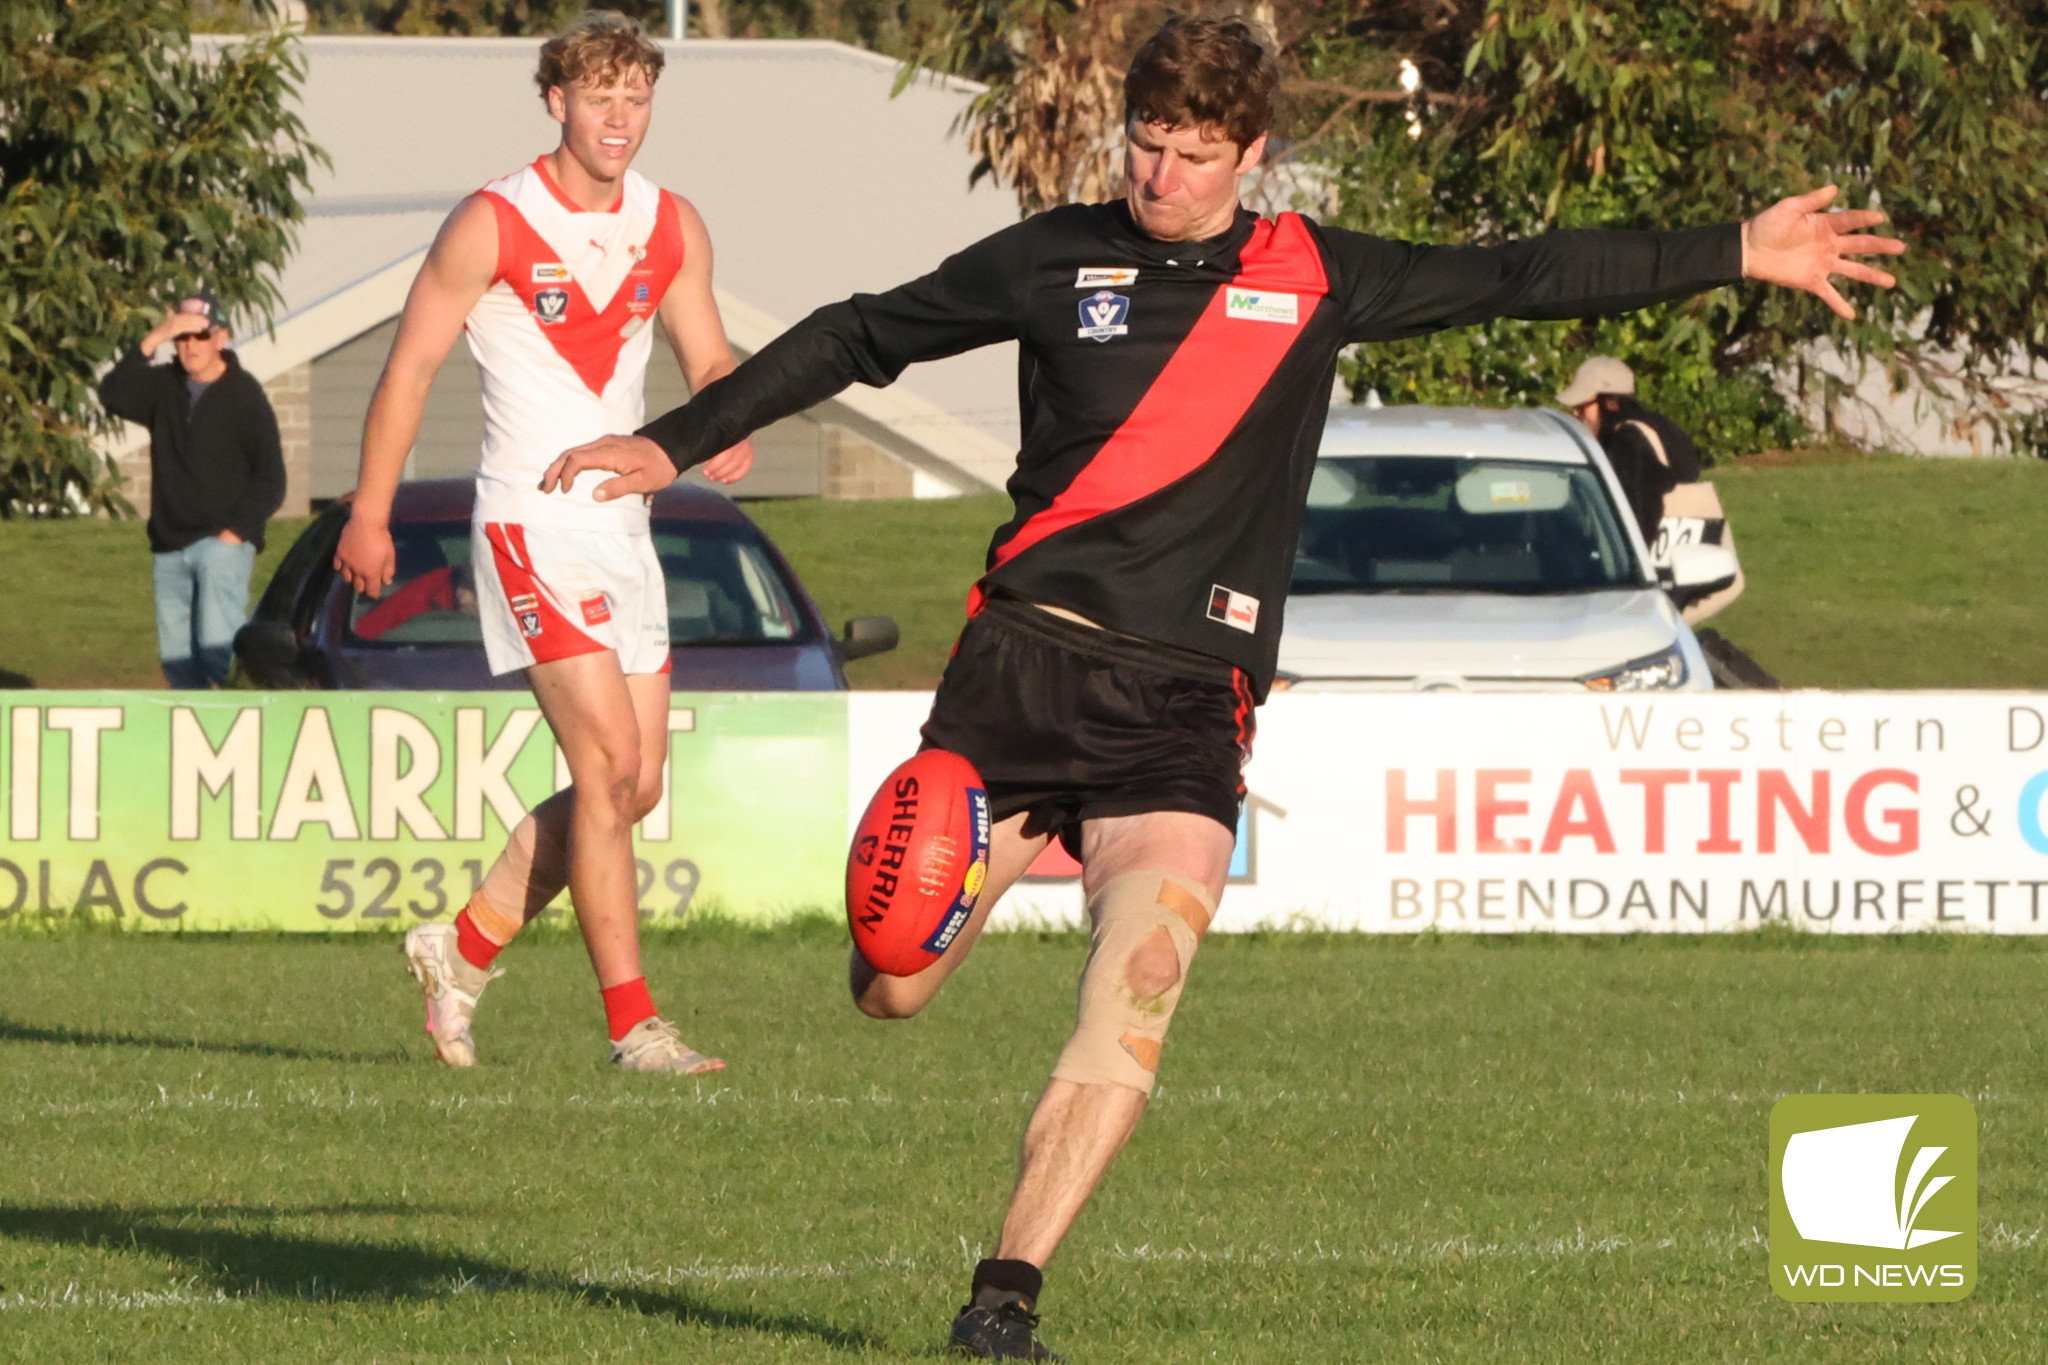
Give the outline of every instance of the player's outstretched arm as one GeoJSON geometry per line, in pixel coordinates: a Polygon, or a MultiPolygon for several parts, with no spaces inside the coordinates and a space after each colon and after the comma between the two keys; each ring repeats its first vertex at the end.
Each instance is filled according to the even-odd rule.
{"type": "MultiPolygon", "coordinates": [[[[713,254],[709,232],[694,207],[679,196],[670,195],[677,209],[684,249],[682,266],[660,303],[659,316],[692,394],[734,370],[735,364],[715,298],[713,254]]],[[[706,477],[721,483],[733,483],[746,475],[754,459],[750,440],[744,440],[708,460],[701,468],[706,477]]]]}
{"type": "Polygon", "coordinates": [[[389,514],[407,457],[417,437],[431,384],[475,304],[491,284],[497,269],[498,238],[495,211],[483,197],[473,196],[459,205],[444,223],[409,292],[395,339],[366,416],[358,478],[350,519],[339,542],[333,566],[356,590],[376,598],[395,574],[395,553],[389,530],[389,514]]]}
{"type": "Polygon", "coordinates": [[[1839,275],[1890,288],[1893,276],[1847,257],[1903,252],[1904,243],[1862,232],[1883,219],[1873,211],[1826,213],[1819,211],[1834,195],[1832,187],[1782,201],[1749,222],[1668,231],[1560,230],[1491,247],[1446,247],[1397,242],[1339,230],[1323,229],[1347,311],[1348,341],[1396,340],[1503,317],[1537,320],[1570,319],[1625,312],[1752,278],[1812,291],[1840,312],[1848,308],[1829,277],[1839,275]]]}
{"type": "Polygon", "coordinates": [[[1031,219],[995,234],[950,257],[933,273],[880,295],[860,295],[815,311],[726,375],[696,392],[690,402],[648,423],[633,437],[609,437],[566,453],[550,467],[541,485],[548,491],[567,486],[582,472],[604,469],[619,476],[598,486],[600,499],[655,491],[680,471],[707,462],[761,428],[829,398],[855,382],[887,386],[912,362],[940,358],[1020,335],[1023,283],[1028,277],[1040,219],[1031,219]],[[658,451],[671,465],[665,478],[653,459],[658,451]]]}
{"type": "Polygon", "coordinates": [[[1803,195],[1788,197],[1742,225],[1743,271],[1745,277],[1813,293],[1844,319],[1854,319],[1856,310],[1833,285],[1837,275],[1885,289],[1896,286],[1893,274],[1848,258],[1857,256],[1902,254],[1907,248],[1901,240],[1865,234],[1864,230],[1885,222],[1885,214],[1875,210],[1823,212],[1837,195],[1837,186],[1829,185],[1803,195]]]}

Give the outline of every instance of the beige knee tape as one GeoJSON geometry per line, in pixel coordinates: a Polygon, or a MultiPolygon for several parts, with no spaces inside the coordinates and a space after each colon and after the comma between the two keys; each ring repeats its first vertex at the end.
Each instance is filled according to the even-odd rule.
{"type": "Polygon", "coordinates": [[[1054,1078],[1085,1084],[1113,1084],[1152,1094],[1161,1049],[1197,945],[1215,913],[1215,904],[1200,887],[1185,879],[1152,871],[1128,873],[1111,881],[1088,901],[1093,928],[1091,950],[1080,979],[1077,1026],[1052,1073],[1054,1078]]]}
{"type": "Polygon", "coordinates": [[[545,832],[531,813],[513,828],[506,847],[485,876],[478,893],[469,904],[472,919],[486,936],[501,944],[509,942],[560,893],[567,883],[566,847],[560,840],[543,841],[545,832]]]}

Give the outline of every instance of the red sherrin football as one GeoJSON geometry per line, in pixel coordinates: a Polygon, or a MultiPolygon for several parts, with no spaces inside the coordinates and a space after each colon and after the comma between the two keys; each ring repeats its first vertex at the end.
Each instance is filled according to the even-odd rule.
{"type": "Polygon", "coordinates": [[[965,925],[987,874],[991,808],[981,778],[967,759],[943,750],[925,750],[896,768],[876,792],[857,826],[848,858],[846,888],[849,927],[858,952],[880,973],[897,976],[914,975],[938,959],[965,925]]]}

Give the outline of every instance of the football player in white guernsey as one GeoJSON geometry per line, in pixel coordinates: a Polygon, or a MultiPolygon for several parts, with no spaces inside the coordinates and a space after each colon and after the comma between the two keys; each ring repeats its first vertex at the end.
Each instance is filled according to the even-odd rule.
{"type": "MultiPolygon", "coordinates": [[[[358,486],[334,565],[358,591],[376,598],[395,576],[389,511],[435,375],[459,335],[466,334],[482,375],[486,430],[474,517],[472,568],[487,651],[494,673],[522,669],[566,759],[573,785],[530,811],[454,925],[418,925],[406,935],[408,965],[426,994],[428,1028],[441,1061],[463,1068],[475,1062],[469,1024],[498,952],[567,885],[599,984],[617,1065],[630,1070],[699,1073],[724,1064],[689,1047],[653,1007],[640,966],[632,828],[659,800],[668,744],[669,650],[664,582],[648,531],[647,499],[607,503],[541,494],[540,475],[562,448],[641,425],[650,315],[662,324],[693,392],[735,366],[713,295],[711,242],[695,209],[628,169],[647,132],[663,51],[621,14],[591,11],[542,47],[536,81],[562,136],[555,150],[461,202],[445,222],[414,283],[366,419],[358,486]]],[[[703,467],[711,479],[731,483],[751,467],[752,447],[742,442],[703,467]]]]}

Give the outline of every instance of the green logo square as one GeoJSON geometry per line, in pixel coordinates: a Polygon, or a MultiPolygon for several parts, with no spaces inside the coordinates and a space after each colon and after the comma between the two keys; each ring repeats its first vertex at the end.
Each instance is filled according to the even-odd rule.
{"type": "Polygon", "coordinates": [[[1790,1095],[1777,1102],[1770,1115],[1770,1279],[1779,1297],[1798,1302],[1924,1302],[1961,1300],[1975,1288],[1977,1269],[1977,1124],[1971,1103],[1955,1095],[1790,1095]]]}

